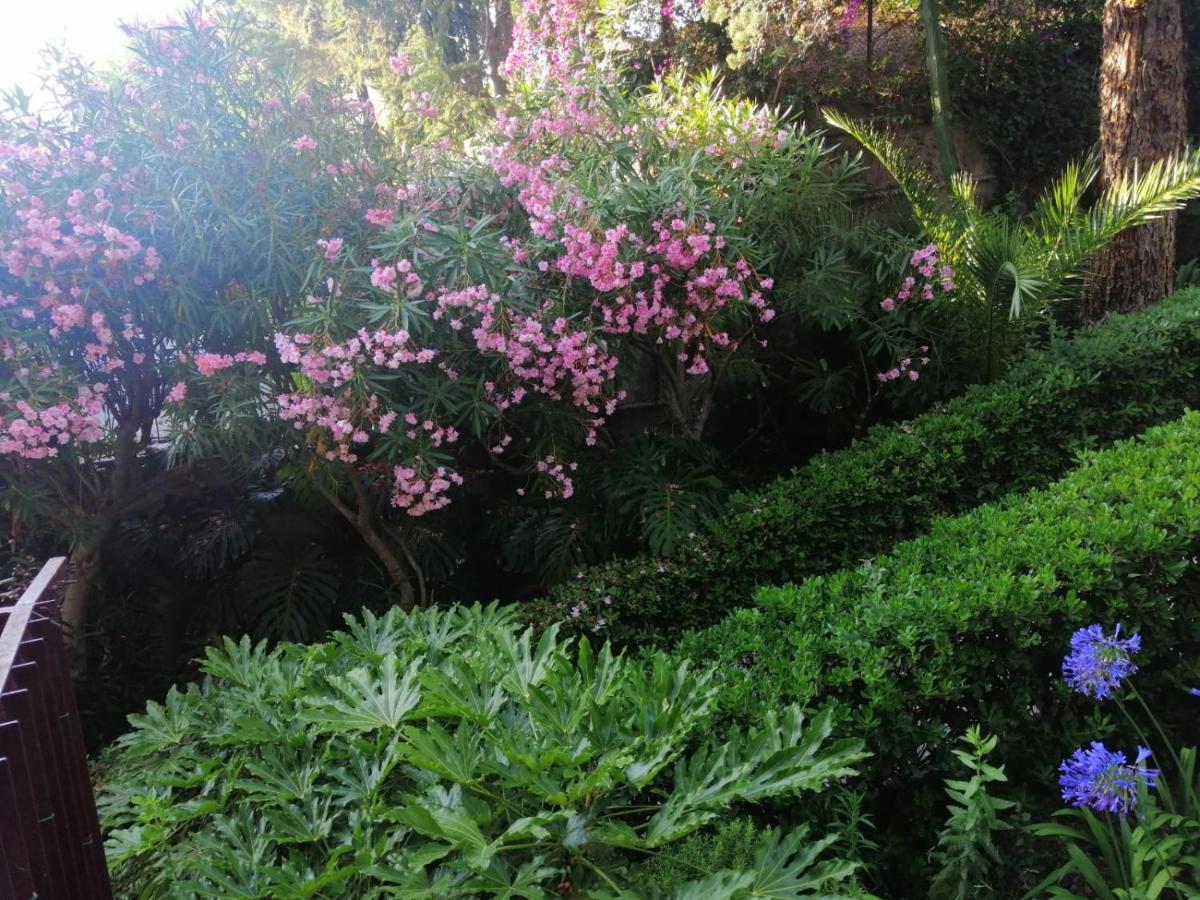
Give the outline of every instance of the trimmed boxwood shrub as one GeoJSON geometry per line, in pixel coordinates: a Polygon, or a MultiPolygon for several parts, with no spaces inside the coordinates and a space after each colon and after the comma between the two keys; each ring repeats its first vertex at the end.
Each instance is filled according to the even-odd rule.
{"type": "MultiPolygon", "coordinates": [[[[685,636],[674,652],[718,667],[723,726],[753,720],[790,702],[831,711],[840,734],[863,737],[874,756],[866,763],[866,790],[882,831],[917,836],[923,824],[936,828],[948,748],[970,723],[998,736],[1011,784],[1005,790],[1022,797],[1034,812],[1046,812],[1060,760],[1074,748],[1115,733],[1124,742],[1115,713],[1097,716],[1095,702],[1071,694],[1062,683],[1061,665],[1072,631],[1091,622],[1142,634],[1138,688],[1154,703],[1156,712],[1190,742],[1200,737],[1197,700],[1184,689],[1199,672],[1200,618],[1200,413],[1189,413],[1181,420],[1087,457],[1081,466],[1056,484],[935,522],[927,535],[898,545],[891,553],[858,567],[759,592],[756,608],[738,610],[716,626],[685,636]]],[[[931,847],[933,836],[926,832],[917,846],[931,847]]]]}
{"type": "Polygon", "coordinates": [[[641,557],[592,567],[529,607],[528,617],[539,623],[562,622],[624,642],[667,643],[682,630],[715,622],[729,610],[749,604],[756,586],[800,579],[857,563],[925,530],[935,516],[961,511],[1011,492],[1044,485],[1070,468],[1081,451],[1124,439],[1200,404],[1200,291],[1185,291],[1142,313],[1115,316],[1027,356],[999,382],[980,386],[906,423],[877,427],[846,449],[824,453],[762,490],[735,495],[724,513],[678,557],[670,560],[641,557]]]}

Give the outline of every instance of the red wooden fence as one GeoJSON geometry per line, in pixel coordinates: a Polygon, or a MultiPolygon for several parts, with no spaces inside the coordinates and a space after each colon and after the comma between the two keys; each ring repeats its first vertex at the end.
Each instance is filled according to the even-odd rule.
{"type": "Polygon", "coordinates": [[[63,558],[49,560],[16,604],[0,608],[0,861],[0,900],[109,900],[112,896],[87,766],[86,755],[57,612],[67,565],[63,558]]]}

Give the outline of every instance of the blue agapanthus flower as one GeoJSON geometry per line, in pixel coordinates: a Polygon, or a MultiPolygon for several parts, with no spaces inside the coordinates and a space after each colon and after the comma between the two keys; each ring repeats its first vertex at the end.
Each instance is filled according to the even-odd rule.
{"type": "Polygon", "coordinates": [[[1120,638],[1121,629],[1119,624],[1112,635],[1105,635],[1100,625],[1096,624],[1079,630],[1071,638],[1070,651],[1064,660],[1063,669],[1066,682],[1073,689],[1085,695],[1100,699],[1108,698],[1114,689],[1127,677],[1137,671],[1137,667],[1132,661],[1131,656],[1139,651],[1141,642],[1140,635],[1136,633],[1127,638],[1120,638]]]}
{"type": "Polygon", "coordinates": [[[1101,742],[1096,741],[1087,748],[1079,749],[1060,765],[1060,784],[1064,801],[1076,807],[1088,807],[1096,811],[1126,814],[1137,806],[1139,787],[1152,788],[1156,786],[1159,770],[1148,768],[1144,764],[1151,754],[1148,749],[1139,747],[1134,763],[1128,764],[1125,752],[1111,751],[1101,742]]]}

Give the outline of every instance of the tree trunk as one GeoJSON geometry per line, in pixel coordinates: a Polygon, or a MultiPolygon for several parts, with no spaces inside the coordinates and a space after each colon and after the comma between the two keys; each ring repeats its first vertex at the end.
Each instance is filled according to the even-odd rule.
{"type": "Polygon", "coordinates": [[[875,0],[866,0],[866,7],[867,11],[866,20],[866,34],[865,61],[868,72],[873,69],[874,63],[874,30],[875,8],[875,0]]]}
{"type": "MultiPolygon", "coordinates": [[[[1100,142],[1101,184],[1106,187],[1135,165],[1142,169],[1153,162],[1186,149],[1186,104],[1180,0],[1107,0],[1104,12],[1100,88],[1100,142]]],[[[1104,250],[1085,299],[1084,318],[1091,322],[1111,310],[1140,310],[1171,291],[1175,258],[1175,213],[1119,236],[1104,250]]]]}
{"type": "Polygon", "coordinates": [[[86,673],[86,626],[88,602],[94,583],[99,572],[102,556],[102,537],[83,543],[72,550],[70,576],[65,586],[60,613],[69,664],[72,674],[77,680],[86,673]]]}
{"type": "Polygon", "coordinates": [[[511,0],[495,0],[494,23],[490,11],[485,7],[482,12],[486,33],[486,42],[487,65],[493,92],[496,96],[504,96],[508,93],[507,83],[501,74],[501,69],[511,50],[513,28],[514,24],[511,4],[511,0]]]}
{"type": "Polygon", "coordinates": [[[958,163],[952,135],[948,79],[945,62],[944,40],[941,29],[938,0],[919,0],[919,9],[926,35],[926,50],[927,68],[930,81],[930,90],[932,125],[937,143],[939,163],[944,178],[948,181],[957,172],[958,163]]]}
{"type": "Polygon", "coordinates": [[[356,530],[367,545],[376,555],[383,564],[391,580],[398,590],[400,598],[399,606],[408,610],[417,604],[411,575],[384,538],[374,528],[369,519],[356,516],[351,521],[356,530]]]}
{"type": "Polygon", "coordinates": [[[389,577],[399,592],[401,607],[407,609],[416,605],[417,598],[413,583],[418,573],[411,572],[375,526],[369,495],[358,473],[352,466],[346,465],[348,475],[355,497],[355,507],[351,508],[339,495],[337,489],[328,487],[314,474],[312,480],[314,487],[352,526],[383,565],[389,577]]]}

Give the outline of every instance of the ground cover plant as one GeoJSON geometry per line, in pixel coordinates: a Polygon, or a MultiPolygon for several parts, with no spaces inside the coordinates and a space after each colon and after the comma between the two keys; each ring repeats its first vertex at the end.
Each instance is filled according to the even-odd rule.
{"type": "MultiPolygon", "coordinates": [[[[708,731],[718,691],[711,671],[660,656],[648,664],[576,641],[521,630],[511,610],[461,606],[453,609],[366,615],[324,644],[275,646],[228,641],[205,655],[206,680],[150,706],[111,750],[99,792],[111,863],[118,887],[138,897],[639,896],[638,866],[728,813],[732,805],[816,790],[852,774],[863,753],[858,742],[831,740],[828,715],[809,721],[794,707],[770,715],[759,728],[714,739],[708,731]]],[[[825,851],[835,838],[796,832],[760,835],[752,865],[697,873],[677,897],[798,897],[851,891],[856,866],[825,851]]]]}

